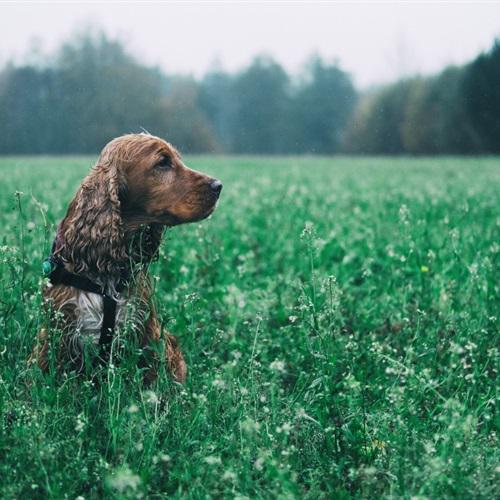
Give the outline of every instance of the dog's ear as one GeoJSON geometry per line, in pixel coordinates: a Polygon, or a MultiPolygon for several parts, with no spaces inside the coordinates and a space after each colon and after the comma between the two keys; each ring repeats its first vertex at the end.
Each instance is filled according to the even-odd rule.
{"type": "Polygon", "coordinates": [[[125,244],[122,223],[120,197],[124,194],[126,187],[125,179],[116,162],[103,161],[102,157],[84,180],[71,204],[61,226],[56,253],[73,266],[74,272],[90,274],[99,280],[104,280],[110,276],[118,277],[127,262],[127,250],[125,244]]]}

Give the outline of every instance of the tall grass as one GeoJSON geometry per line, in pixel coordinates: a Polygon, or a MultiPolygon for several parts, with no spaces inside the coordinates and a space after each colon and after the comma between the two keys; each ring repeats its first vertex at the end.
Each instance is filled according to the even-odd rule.
{"type": "Polygon", "coordinates": [[[493,498],[498,492],[498,442],[495,406],[497,399],[500,220],[498,159],[199,158],[192,158],[191,166],[218,176],[225,183],[219,208],[210,220],[170,230],[152,270],[160,319],[181,341],[191,373],[185,387],[172,382],[164,371],[154,387],[144,387],[134,361],[109,367],[106,383],[98,387],[69,373],[64,377],[30,368],[25,364],[41,322],[41,262],[48,252],[55,227],[92,160],[87,158],[5,158],[0,160],[1,195],[0,300],[0,496],[7,498],[185,497],[340,498],[356,497],[493,498]]]}

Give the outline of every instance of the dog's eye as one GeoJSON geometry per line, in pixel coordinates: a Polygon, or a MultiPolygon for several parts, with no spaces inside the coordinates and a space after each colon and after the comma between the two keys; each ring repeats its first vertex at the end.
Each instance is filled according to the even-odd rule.
{"type": "Polygon", "coordinates": [[[167,170],[171,168],[172,168],[172,161],[170,157],[164,156],[154,167],[160,170],[167,170]]]}

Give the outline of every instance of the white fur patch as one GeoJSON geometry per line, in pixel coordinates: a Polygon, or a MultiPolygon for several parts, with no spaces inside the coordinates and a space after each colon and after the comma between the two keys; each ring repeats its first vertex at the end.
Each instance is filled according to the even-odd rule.
{"type": "MultiPolygon", "coordinates": [[[[75,311],[77,319],[76,326],[76,330],[71,342],[73,354],[77,354],[82,351],[83,345],[89,342],[97,345],[99,341],[104,316],[103,307],[103,298],[101,295],[80,290],[77,290],[74,297],[71,301],[76,307],[75,311]]],[[[143,327],[145,318],[145,308],[140,306],[138,302],[119,294],[116,298],[117,303],[115,323],[115,338],[119,337],[120,330],[122,330],[125,325],[133,330],[136,330],[143,327]]]]}

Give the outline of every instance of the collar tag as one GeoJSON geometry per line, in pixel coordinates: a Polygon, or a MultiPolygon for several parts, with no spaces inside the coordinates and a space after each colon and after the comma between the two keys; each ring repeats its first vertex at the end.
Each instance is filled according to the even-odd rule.
{"type": "Polygon", "coordinates": [[[55,267],[55,265],[49,258],[42,263],[42,271],[45,276],[49,276],[51,274],[55,267]]]}

